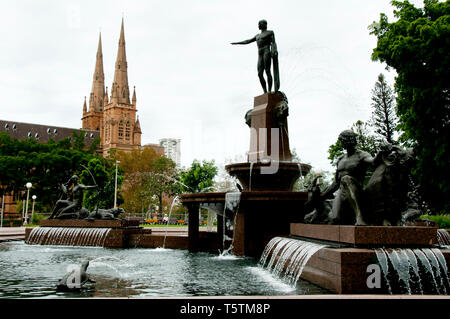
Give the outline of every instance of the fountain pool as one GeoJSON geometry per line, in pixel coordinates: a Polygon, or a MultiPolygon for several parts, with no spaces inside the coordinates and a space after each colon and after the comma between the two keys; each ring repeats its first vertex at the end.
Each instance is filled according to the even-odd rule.
{"type": "Polygon", "coordinates": [[[2,242],[0,246],[0,298],[66,298],[89,297],[153,297],[230,296],[329,294],[330,292],[306,281],[300,280],[295,287],[276,277],[258,265],[258,261],[250,257],[224,256],[207,253],[191,253],[185,250],[165,249],[160,248],[152,249],[115,249],[96,247],[82,247],[27,245],[22,242],[2,242]],[[90,260],[88,272],[96,282],[94,286],[80,292],[56,292],[56,283],[67,271],[67,267],[74,264],[79,265],[86,259],[90,260]]]}

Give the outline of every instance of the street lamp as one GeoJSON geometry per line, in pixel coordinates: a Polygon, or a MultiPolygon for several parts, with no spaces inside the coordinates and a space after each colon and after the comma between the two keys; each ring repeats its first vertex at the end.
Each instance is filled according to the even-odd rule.
{"type": "Polygon", "coordinates": [[[116,167],[115,176],[115,185],[114,202],[114,208],[117,208],[117,182],[118,168],[118,164],[120,164],[120,161],[116,160],[115,165],[116,165],[115,169],[116,167]]]}
{"type": "Polygon", "coordinates": [[[35,201],[37,197],[38,196],[34,195],[32,197],[33,201],[32,206],[32,211],[31,220],[33,220],[34,212],[35,201]]]}
{"type": "Polygon", "coordinates": [[[32,185],[29,181],[27,184],[26,182],[27,192],[26,209],[25,215],[25,219],[24,224],[26,225],[28,222],[28,209],[29,195],[29,191],[32,186],[32,185]]]}
{"type": "Polygon", "coordinates": [[[3,192],[2,199],[1,215],[1,222],[0,227],[3,227],[4,210],[5,205],[4,204],[4,194],[3,192]]]}

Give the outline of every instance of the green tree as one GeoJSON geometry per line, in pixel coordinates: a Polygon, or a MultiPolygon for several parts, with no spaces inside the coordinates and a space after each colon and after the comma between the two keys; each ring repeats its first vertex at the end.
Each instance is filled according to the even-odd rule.
{"type": "Polygon", "coordinates": [[[189,170],[180,173],[181,182],[188,187],[182,186],[183,192],[195,192],[193,193],[203,192],[211,189],[214,185],[214,178],[218,172],[218,170],[215,164],[214,160],[209,161],[203,160],[202,164],[198,160],[194,160],[189,170]]]}
{"type": "MultiPolygon", "coordinates": [[[[98,189],[91,189],[84,192],[84,205],[87,209],[92,210],[96,208],[101,208],[106,209],[114,207],[115,179],[116,171],[114,161],[105,158],[95,157],[88,162],[86,168],[82,172],[80,178],[81,183],[87,185],[98,185],[98,189]]],[[[119,190],[123,181],[123,169],[118,165],[117,174],[117,189],[119,190]]],[[[117,204],[120,205],[123,201],[123,200],[118,192],[117,204]]]]}
{"type": "Polygon", "coordinates": [[[450,56],[448,52],[450,47],[450,1],[424,0],[424,8],[417,8],[407,1],[392,1],[396,21],[390,23],[386,15],[382,13],[378,22],[374,22],[370,27],[371,33],[377,37],[377,45],[372,54],[372,60],[383,62],[396,70],[395,90],[397,94],[397,114],[399,118],[399,127],[403,133],[400,137],[401,141],[412,141],[418,160],[414,173],[420,184],[423,198],[428,202],[431,209],[435,211],[445,210],[450,212],[450,204],[448,197],[450,190],[450,170],[449,166],[450,138],[450,113],[449,102],[450,56]]]}
{"type": "MultiPolygon", "coordinates": [[[[375,156],[379,148],[374,135],[370,131],[370,127],[368,123],[359,120],[352,125],[351,129],[356,133],[357,143],[357,148],[367,152],[373,156],[375,156]]],[[[344,154],[344,149],[340,141],[338,139],[335,144],[331,144],[328,151],[329,155],[328,159],[330,160],[331,164],[335,166],[337,163],[338,158],[344,154]]]]}
{"type": "Polygon", "coordinates": [[[176,163],[172,160],[168,158],[164,157],[158,157],[153,162],[153,168],[151,172],[145,179],[144,184],[151,194],[156,197],[158,201],[159,213],[162,217],[163,209],[163,196],[172,197],[178,195],[181,191],[181,187],[177,180],[177,176],[176,163]]]}
{"type": "Polygon", "coordinates": [[[330,171],[315,170],[311,170],[306,176],[302,177],[299,178],[294,185],[293,190],[294,191],[308,191],[308,187],[310,186],[313,181],[315,177],[319,175],[322,176],[322,183],[320,187],[321,191],[323,191],[331,184],[333,177],[333,173],[329,172],[330,171]]]}
{"type": "Polygon", "coordinates": [[[86,151],[82,150],[73,149],[69,138],[58,142],[50,141],[47,143],[38,143],[32,138],[24,140],[12,140],[7,133],[0,133],[0,185],[2,185],[1,191],[6,192],[14,192],[19,194],[24,194],[26,182],[32,182],[32,187],[29,193],[37,196],[44,210],[51,211],[54,204],[60,195],[59,184],[67,181],[72,175],[80,173],[83,169],[81,165],[87,165],[88,161],[97,156],[86,151]]]}
{"type": "Polygon", "coordinates": [[[387,83],[383,74],[379,74],[378,79],[372,92],[372,106],[373,110],[370,124],[374,129],[376,134],[377,134],[391,144],[395,144],[397,143],[393,136],[396,129],[396,125],[397,118],[395,112],[395,97],[392,88],[387,83]]]}
{"type": "Polygon", "coordinates": [[[133,213],[144,212],[150,205],[158,203],[153,197],[153,196],[146,185],[145,180],[149,175],[153,168],[153,161],[160,156],[155,151],[148,148],[143,148],[142,150],[136,149],[129,152],[117,151],[119,152],[111,152],[109,157],[120,160],[120,166],[123,170],[124,174],[124,179],[121,194],[123,197],[124,202],[122,207],[129,213],[133,213]]]}

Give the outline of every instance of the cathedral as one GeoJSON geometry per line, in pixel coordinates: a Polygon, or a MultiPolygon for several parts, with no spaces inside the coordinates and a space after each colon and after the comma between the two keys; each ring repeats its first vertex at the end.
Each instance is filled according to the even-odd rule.
{"type": "Polygon", "coordinates": [[[122,19],[118,49],[115,67],[114,79],[111,88],[110,97],[108,93],[108,86],[105,90],[105,80],[103,68],[103,59],[101,37],[100,33],[96,59],[96,61],[91,92],[89,98],[89,108],[85,97],[83,108],[82,123],[82,129],[87,131],[89,130],[98,131],[101,139],[100,148],[100,152],[103,156],[107,156],[112,149],[118,150],[129,151],[133,149],[141,148],[141,130],[139,120],[136,114],[136,92],[134,87],[132,96],[130,101],[130,91],[128,83],[127,62],[126,55],[124,29],[124,23],[122,19]]]}

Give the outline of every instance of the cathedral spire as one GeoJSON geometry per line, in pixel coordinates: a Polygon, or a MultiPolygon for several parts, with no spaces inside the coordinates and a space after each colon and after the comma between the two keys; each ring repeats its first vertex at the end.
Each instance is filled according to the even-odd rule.
{"type": "Polygon", "coordinates": [[[83,114],[85,114],[87,111],[86,96],[84,98],[83,110],[83,114]]]}
{"type": "Polygon", "coordinates": [[[95,68],[93,78],[93,82],[92,87],[89,104],[89,110],[92,111],[100,112],[103,110],[105,90],[104,80],[103,61],[102,47],[101,38],[101,32],[99,37],[95,68]]]}
{"type": "Polygon", "coordinates": [[[107,105],[109,103],[108,94],[108,88],[106,85],[106,88],[104,98],[104,105],[107,105]]]}
{"type": "Polygon", "coordinates": [[[132,100],[132,103],[135,107],[136,105],[136,90],[134,85],[132,100]]]}
{"type": "Polygon", "coordinates": [[[111,101],[114,97],[114,102],[121,103],[130,104],[130,96],[128,83],[127,66],[126,53],[125,46],[124,25],[124,21],[122,17],[122,22],[121,27],[117,57],[115,67],[114,81],[111,90],[111,101]]]}

